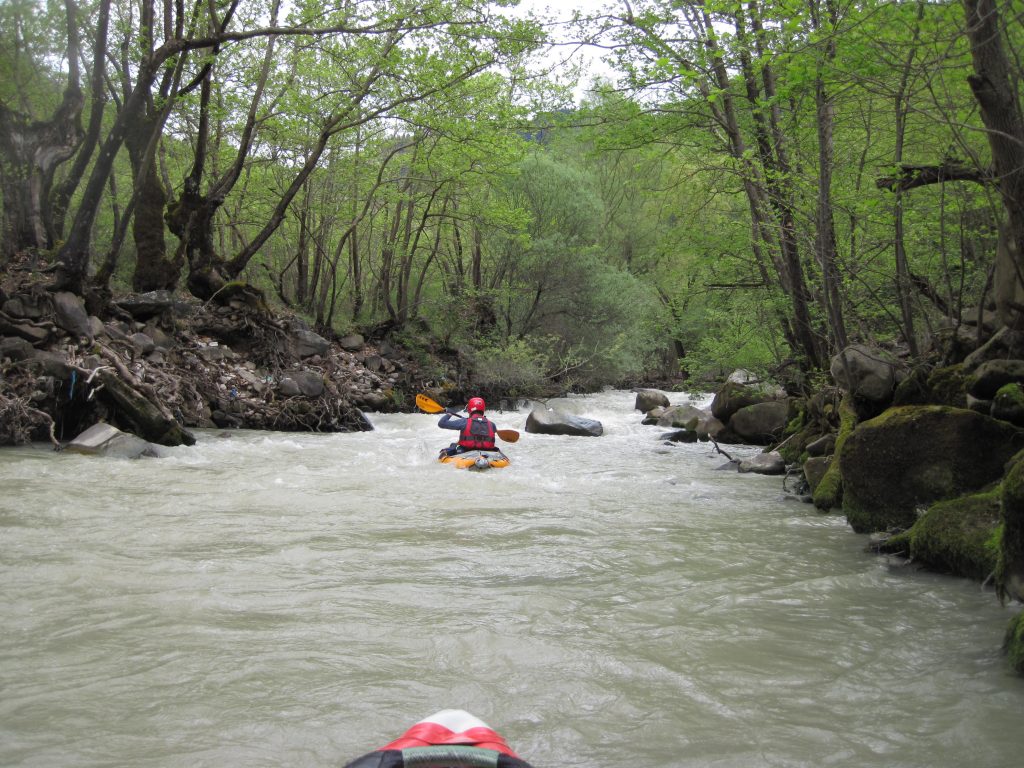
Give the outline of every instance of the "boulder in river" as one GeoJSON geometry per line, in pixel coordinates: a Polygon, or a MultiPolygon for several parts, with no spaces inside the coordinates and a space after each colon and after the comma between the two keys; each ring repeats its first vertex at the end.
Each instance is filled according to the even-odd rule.
{"type": "Polygon", "coordinates": [[[123,432],[108,424],[100,422],[94,425],[80,434],[64,447],[67,452],[110,458],[123,458],[134,459],[142,457],[158,457],[160,453],[158,447],[133,435],[123,432]]]}
{"type": "Polygon", "coordinates": [[[729,429],[745,442],[757,445],[767,445],[780,439],[786,426],[789,412],[789,403],[785,400],[776,400],[749,405],[740,409],[733,414],[729,421],[729,429]]]}
{"type": "Polygon", "coordinates": [[[601,436],[603,432],[603,426],[600,421],[579,416],[560,409],[538,406],[532,410],[527,419],[525,427],[525,431],[529,433],[540,434],[578,436],[601,436]]]}
{"type": "Polygon", "coordinates": [[[637,390],[634,409],[647,413],[657,407],[668,408],[670,404],[669,398],[663,393],[656,390],[646,389],[637,390]]]}
{"type": "Polygon", "coordinates": [[[742,473],[751,473],[769,475],[781,475],[786,473],[786,465],[784,460],[778,452],[773,451],[768,453],[760,453],[739,462],[738,470],[742,473]]]}
{"type": "Polygon", "coordinates": [[[933,504],[919,518],[909,530],[888,538],[879,548],[883,552],[905,556],[934,572],[947,573],[981,582],[990,576],[997,567],[998,552],[992,545],[1000,522],[1000,488],[992,489],[933,504]]]}

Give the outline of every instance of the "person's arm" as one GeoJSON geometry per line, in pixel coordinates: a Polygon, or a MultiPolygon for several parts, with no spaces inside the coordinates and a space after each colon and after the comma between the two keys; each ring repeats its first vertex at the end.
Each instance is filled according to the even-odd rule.
{"type": "Polygon", "coordinates": [[[438,423],[439,428],[455,430],[462,430],[466,422],[466,418],[458,417],[446,412],[441,417],[438,423]]]}

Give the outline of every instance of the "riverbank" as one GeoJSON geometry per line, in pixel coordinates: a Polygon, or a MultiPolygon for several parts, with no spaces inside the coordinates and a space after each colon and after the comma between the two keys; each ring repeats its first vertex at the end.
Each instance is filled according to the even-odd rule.
{"type": "Polygon", "coordinates": [[[189,429],[214,427],[320,432],[344,432],[370,429],[362,412],[410,409],[413,394],[427,383],[418,366],[388,341],[369,341],[357,334],[325,339],[297,316],[269,309],[258,292],[240,285],[214,302],[187,300],[167,292],[127,295],[111,299],[99,315],[89,313],[83,300],[69,293],[48,293],[44,282],[34,273],[9,271],[0,287],[0,414],[0,444],[11,445],[33,440],[66,441],[100,420],[163,446],[190,443],[189,429]]]}

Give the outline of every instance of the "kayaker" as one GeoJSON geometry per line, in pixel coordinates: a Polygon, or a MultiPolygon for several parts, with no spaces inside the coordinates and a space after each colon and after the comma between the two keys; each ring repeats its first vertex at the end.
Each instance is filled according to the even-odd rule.
{"type": "Polygon", "coordinates": [[[472,450],[496,450],[495,441],[496,425],[485,417],[486,403],[481,397],[473,397],[467,402],[468,419],[446,409],[438,423],[439,428],[457,430],[461,433],[457,442],[453,443],[447,448],[442,449],[442,455],[452,455],[472,450]]]}

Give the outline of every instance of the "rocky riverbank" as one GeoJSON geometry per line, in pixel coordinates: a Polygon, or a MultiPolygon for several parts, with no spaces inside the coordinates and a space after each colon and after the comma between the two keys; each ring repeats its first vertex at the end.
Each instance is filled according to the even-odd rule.
{"type": "Polygon", "coordinates": [[[192,443],[191,428],[227,427],[289,431],[352,431],[369,429],[363,410],[385,411],[411,407],[410,393],[423,384],[417,369],[393,344],[368,341],[356,334],[330,340],[312,331],[300,318],[269,311],[259,294],[243,287],[217,302],[186,301],[167,292],[127,295],[108,301],[101,316],[88,313],[82,299],[70,293],[51,293],[33,273],[11,271],[0,286],[0,445],[48,439],[58,446],[97,422],[105,422],[161,446],[192,443]]]}
{"type": "MultiPolygon", "coordinates": [[[[687,406],[672,405],[657,393],[639,392],[636,406],[650,423],[677,428],[672,440],[765,444],[763,459],[740,470],[800,476],[804,499],[825,513],[840,512],[854,531],[870,535],[870,547],[928,569],[992,584],[1001,602],[1024,603],[1024,334],[1005,327],[957,363],[939,366],[911,368],[886,350],[855,344],[833,358],[830,373],[835,384],[808,398],[793,398],[780,388],[735,373],[719,391],[707,412],[687,406]]],[[[1024,675],[1024,613],[1017,613],[1006,632],[1006,648],[1013,667],[1024,675]]]]}

